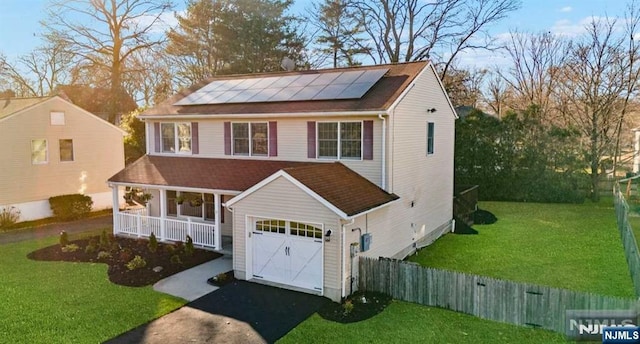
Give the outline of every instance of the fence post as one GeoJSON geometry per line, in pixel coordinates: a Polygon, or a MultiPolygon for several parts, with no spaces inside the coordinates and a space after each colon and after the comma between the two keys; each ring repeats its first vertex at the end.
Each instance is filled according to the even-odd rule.
{"type": "Polygon", "coordinates": [[[137,235],[139,239],[141,236],[141,227],[142,225],[141,216],[139,212],[137,212],[136,215],[136,219],[137,235]]]}

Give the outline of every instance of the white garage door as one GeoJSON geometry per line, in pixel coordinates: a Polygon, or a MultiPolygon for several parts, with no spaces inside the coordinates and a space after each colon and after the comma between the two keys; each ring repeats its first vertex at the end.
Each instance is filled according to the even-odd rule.
{"type": "Polygon", "coordinates": [[[322,238],[323,232],[321,226],[297,222],[273,219],[255,220],[252,235],[252,251],[253,277],[256,278],[322,292],[322,267],[323,243],[322,238]]]}

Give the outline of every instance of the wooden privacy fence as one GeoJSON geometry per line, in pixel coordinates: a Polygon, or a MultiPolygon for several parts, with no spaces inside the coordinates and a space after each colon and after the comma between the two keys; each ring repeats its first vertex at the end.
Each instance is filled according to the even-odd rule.
{"type": "Polygon", "coordinates": [[[640,255],[636,239],[631,226],[628,221],[629,207],[626,201],[618,183],[616,183],[614,187],[614,200],[618,229],[619,229],[630,273],[634,285],[635,295],[640,298],[640,255]]]}
{"type": "Polygon", "coordinates": [[[486,319],[519,325],[538,327],[565,334],[565,310],[636,310],[636,300],[594,294],[516,282],[445,270],[423,267],[415,263],[386,259],[377,259],[361,257],[359,261],[359,289],[365,291],[373,291],[385,293],[396,299],[430,306],[434,306],[469,314],[486,319]]]}

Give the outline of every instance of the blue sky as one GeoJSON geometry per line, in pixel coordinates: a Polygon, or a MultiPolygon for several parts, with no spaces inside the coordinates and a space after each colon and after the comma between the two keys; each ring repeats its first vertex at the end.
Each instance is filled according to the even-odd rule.
{"type": "MultiPolygon", "coordinates": [[[[586,20],[593,16],[603,17],[608,16],[615,17],[623,14],[627,1],[621,0],[575,0],[571,1],[553,0],[523,0],[523,5],[521,9],[513,13],[507,18],[490,28],[490,33],[496,37],[500,37],[514,29],[521,31],[547,31],[572,36],[580,33],[586,20]]],[[[12,59],[21,54],[27,53],[40,44],[38,35],[43,31],[39,23],[44,17],[44,10],[49,2],[42,0],[0,0],[0,52],[12,59]]],[[[488,63],[492,59],[489,53],[474,55],[468,55],[464,58],[469,62],[476,60],[480,63],[488,63]]],[[[294,10],[301,11],[308,6],[308,1],[296,0],[294,10]]],[[[173,0],[178,10],[183,9],[185,5],[183,0],[173,0]]]]}

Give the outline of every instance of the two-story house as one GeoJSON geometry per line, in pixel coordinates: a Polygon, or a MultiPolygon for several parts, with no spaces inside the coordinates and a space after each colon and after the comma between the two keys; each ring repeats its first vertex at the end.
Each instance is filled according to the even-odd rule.
{"type": "Polygon", "coordinates": [[[20,221],[33,220],[52,216],[48,199],[53,196],[79,193],[92,197],[94,209],[112,208],[112,191],[104,181],[124,167],[124,151],[123,138],[125,134],[122,130],[58,96],[47,97],[17,98],[0,99],[0,143],[3,148],[0,152],[0,208],[14,207],[21,212],[20,221]]]}
{"type": "Polygon", "coordinates": [[[432,65],[427,62],[409,63],[309,71],[300,71],[217,77],[185,90],[141,115],[146,122],[147,154],[111,178],[114,205],[120,200],[116,186],[139,187],[153,196],[145,213],[114,212],[114,233],[147,236],[153,231],[160,239],[183,241],[188,233],[196,244],[232,252],[234,273],[237,278],[282,286],[320,294],[337,301],[352,292],[357,256],[402,258],[451,229],[452,221],[453,167],[455,113],[432,65]]]}

